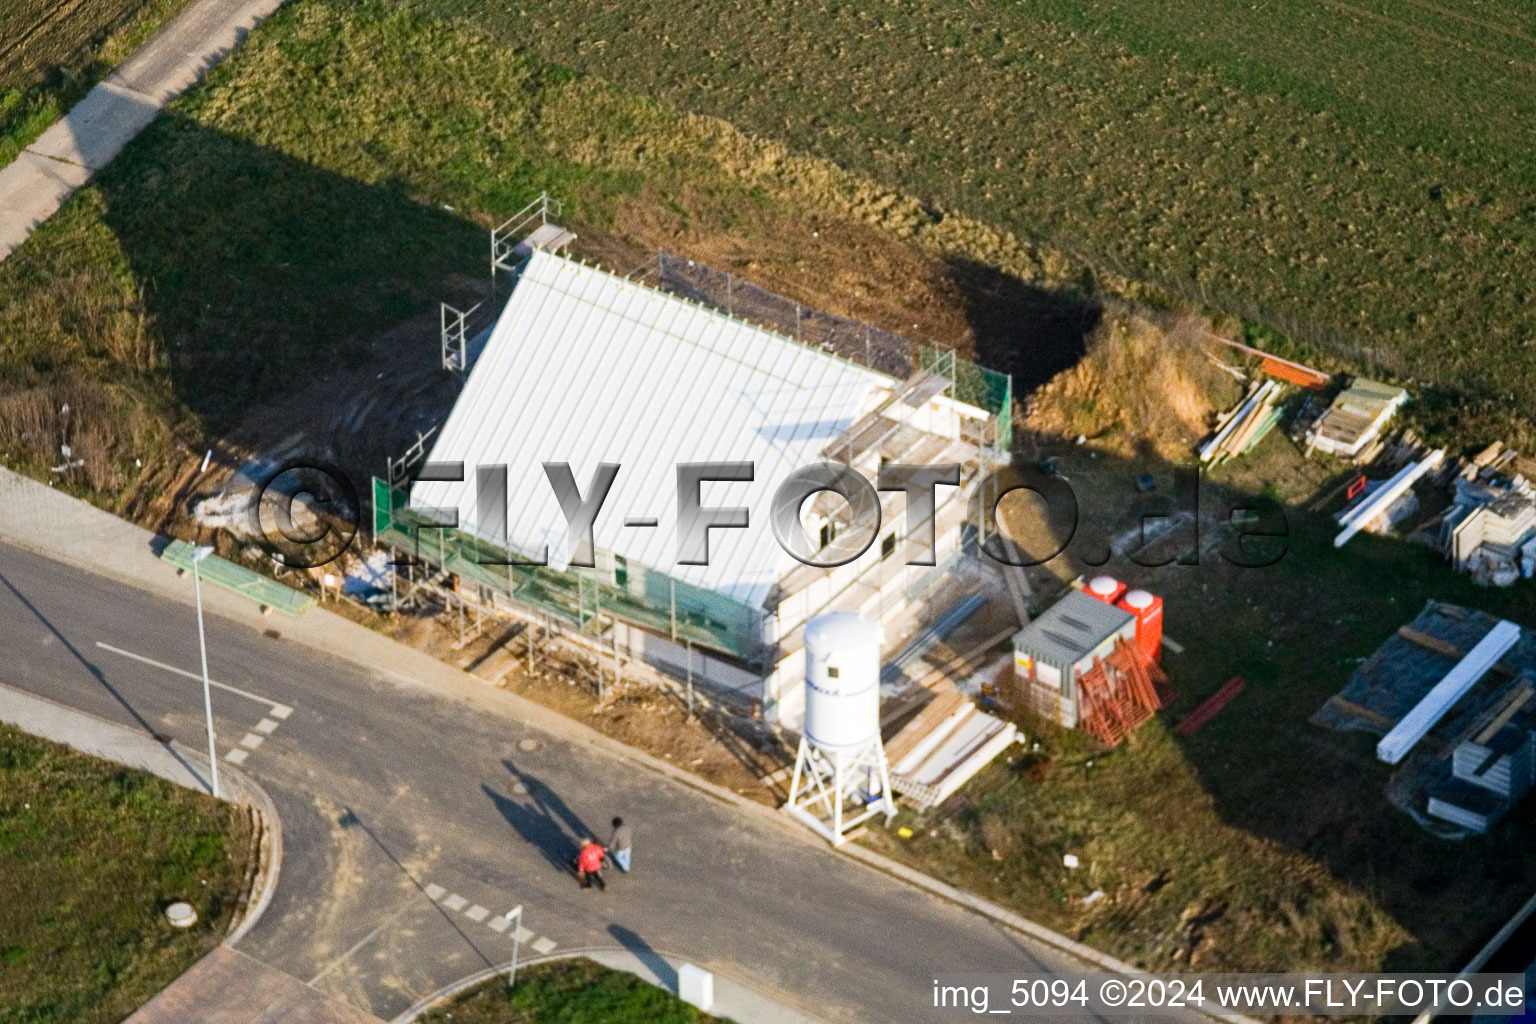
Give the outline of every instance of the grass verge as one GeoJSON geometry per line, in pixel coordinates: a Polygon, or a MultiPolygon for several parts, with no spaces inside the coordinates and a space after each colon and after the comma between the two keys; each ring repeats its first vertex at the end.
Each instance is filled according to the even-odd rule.
{"type": "Polygon", "coordinates": [[[217,944],[229,927],[247,877],[251,847],[248,824],[239,809],[144,773],[101,761],[0,724],[0,921],[0,1023],[9,1024],[113,1024],[130,1014],[217,944]],[[169,926],[162,910],[177,899],[191,903],[198,912],[198,923],[184,931],[169,926]]]}
{"type": "Polygon", "coordinates": [[[625,972],[608,969],[590,960],[581,958],[557,960],[519,969],[516,987],[509,992],[503,978],[496,978],[421,1017],[421,1024],[550,1024],[602,1021],[606,1024],[710,1024],[724,1020],[701,1012],[664,990],[625,972]]]}

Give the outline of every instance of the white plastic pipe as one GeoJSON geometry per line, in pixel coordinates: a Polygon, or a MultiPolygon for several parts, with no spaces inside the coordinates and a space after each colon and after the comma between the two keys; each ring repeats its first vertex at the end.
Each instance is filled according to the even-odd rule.
{"type": "Polygon", "coordinates": [[[1414,708],[1410,710],[1377,745],[1378,760],[1391,764],[1399,763],[1409,751],[1472,687],[1520,638],[1521,630],[1515,624],[1502,620],[1446,674],[1414,708]]]}
{"type": "Polygon", "coordinates": [[[1410,489],[1415,482],[1426,473],[1440,464],[1444,456],[1444,451],[1437,448],[1417,463],[1405,467],[1345,517],[1345,528],[1335,537],[1334,548],[1339,548],[1410,489]]]}

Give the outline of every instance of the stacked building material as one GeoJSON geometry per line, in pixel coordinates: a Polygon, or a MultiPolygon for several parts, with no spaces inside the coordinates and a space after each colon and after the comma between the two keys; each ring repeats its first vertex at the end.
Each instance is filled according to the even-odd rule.
{"type": "MultiPolygon", "coordinates": [[[[290,617],[296,617],[317,602],[313,595],[294,589],[262,575],[244,566],[211,554],[199,561],[198,570],[202,579],[222,587],[257,603],[264,609],[272,609],[290,617]]],[[[161,553],[161,559],[185,572],[192,570],[194,546],[182,540],[173,540],[161,553]]]]}
{"type": "Polygon", "coordinates": [[[1430,602],[1412,623],[1401,627],[1355,671],[1348,685],[1318,710],[1311,721],[1328,728],[1365,730],[1383,736],[1377,756],[1399,766],[1387,788],[1388,798],[1430,832],[1449,839],[1487,830],[1536,783],[1536,633],[1461,606],[1430,602]]]}
{"type": "Polygon", "coordinates": [[[1273,380],[1264,382],[1251,390],[1239,404],[1220,419],[1215,434],[1198,449],[1200,460],[1215,465],[1227,459],[1243,455],[1252,450],[1275,426],[1283,416],[1282,398],[1286,395],[1282,385],[1273,380]]]}
{"type": "Polygon", "coordinates": [[[1272,354],[1213,334],[1211,339],[1230,348],[1260,359],[1260,370],[1266,374],[1312,390],[1321,390],[1326,387],[1330,379],[1327,374],[1304,365],[1272,354]]]}
{"type": "Polygon", "coordinates": [[[1015,725],[979,710],[974,703],[952,687],[943,690],[885,745],[894,789],[916,808],[925,809],[938,805],[983,768],[1019,736],[1015,725]]]}
{"type": "Polygon", "coordinates": [[[1442,522],[1440,541],[1445,554],[1457,571],[1471,575],[1477,582],[1507,585],[1519,578],[1536,576],[1536,488],[1518,471],[1509,476],[1500,471],[1516,459],[1513,450],[1500,454],[1498,442],[1472,461],[1469,474],[1455,479],[1453,504],[1442,522]]]}
{"type": "Polygon", "coordinates": [[[1531,698],[1536,692],[1527,673],[1520,684],[1507,690],[1486,712],[1474,735],[1455,746],[1451,760],[1451,777],[1428,790],[1428,813],[1445,821],[1482,833],[1536,785],[1536,734],[1531,727],[1531,698]]]}
{"type": "Polygon", "coordinates": [[[1368,489],[1357,502],[1338,516],[1337,520],[1343,529],[1335,538],[1334,547],[1341,547],[1362,530],[1379,530],[1394,521],[1394,507],[1408,497],[1414,484],[1422,477],[1440,464],[1444,457],[1444,450],[1436,449],[1417,462],[1404,467],[1388,480],[1368,489]]]}
{"type": "Polygon", "coordinates": [[[1314,449],[1343,458],[1367,461],[1381,448],[1378,442],[1386,425],[1409,397],[1404,389],[1357,377],[1350,387],[1339,394],[1311,430],[1308,443],[1308,452],[1314,449]]]}

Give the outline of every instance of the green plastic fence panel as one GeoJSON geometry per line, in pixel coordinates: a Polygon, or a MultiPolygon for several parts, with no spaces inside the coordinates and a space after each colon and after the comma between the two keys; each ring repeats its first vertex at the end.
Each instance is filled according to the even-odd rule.
{"type": "Polygon", "coordinates": [[[953,375],[953,397],[957,400],[984,410],[994,416],[997,424],[996,445],[1003,450],[1010,450],[1012,439],[1012,375],[994,371],[954,356],[949,352],[919,345],[919,364],[922,369],[945,376],[953,375]]]}
{"type": "MultiPolygon", "coordinates": [[[[298,591],[231,561],[210,554],[197,565],[200,578],[294,618],[316,603],[314,596],[298,591]]],[[[162,560],[187,572],[192,569],[193,545],[176,539],[161,554],[162,560]]]]}
{"type": "MultiPolygon", "coordinates": [[[[599,610],[665,635],[747,660],[754,658],[758,641],[757,614],[745,605],[717,593],[674,581],[655,570],[643,570],[651,584],[643,594],[577,570],[561,571],[542,566],[496,564],[508,557],[508,553],[460,530],[435,526],[410,511],[406,493],[374,478],[375,541],[395,547],[403,556],[435,565],[580,627],[585,625],[599,610]],[[675,618],[670,603],[675,593],[678,606],[675,618]]],[[[638,590],[642,567],[630,567],[638,590]]]]}

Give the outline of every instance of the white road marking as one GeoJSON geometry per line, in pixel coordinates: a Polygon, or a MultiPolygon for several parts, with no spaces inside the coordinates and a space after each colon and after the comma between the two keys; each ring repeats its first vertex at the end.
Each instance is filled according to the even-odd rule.
{"type": "Polygon", "coordinates": [[[557,943],[547,937],[540,937],[531,943],[531,947],[540,954],[547,954],[556,948],[557,943]]]}
{"type": "Polygon", "coordinates": [[[469,901],[465,898],[455,893],[451,895],[443,901],[443,905],[448,909],[456,912],[469,905],[469,901]]]}
{"type": "Polygon", "coordinates": [[[229,751],[224,759],[236,765],[243,764],[249,755],[249,751],[245,749],[236,748],[229,751]]]}
{"type": "Polygon", "coordinates": [[[499,933],[505,933],[511,924],[506,917],[497,915],[486,922],[487,926],[499,933]]]}
{"type": "Polygon", "coordinates": [[[436,901],[446,894],[447,890],[440,886],[435,884],[429,884],[425,886],[425,892],[431,900],[436,901]]]}
{"type": "Polygon", "coordinates": [[[278,727],[279,723],[273,719],[265,718],[256,725],[255,730],[260,733],[270,735],[278,727]]]}
{"type": "MultiPolygon", "coordinates": [[[[203,677],[198,673],[187,671],[105,643],[97,641],[95,646],[106,651],[200,682],[203,677]]],[[[251,692],[214,680],[209,679],[211,686],[269,706],[273,715],[280,719],[286,719],[294,710],[288,706],[251,692]]]]}
{"type": "Polygon", "coordinates": [[[1169,650],[1176,654],[1180,654],[1185,651],[1185,647],[1181,644],[1169,637],[1165,635],[1162,638],[1162,644],[1169,650]]]}
{"type": "Polygon", "coordinates": [[[536,937],[536,933],[525,927],[519,926],[514,935],[518,942],[523,943],[529,942],[536,937]]]}
{"type": "Polygon", "coordinates": [[[343,963],[380,933],[384,928],[390,924],[409,908],[407,904],[388,917],[338,958],[332,962],[306,983],[308,987],[313,987],[327,974],[343,963]]]}
{"type": "Polygon", "coordinates": [[[257,749],[264,741],[265,737],[254,733],[247,733],[240,742],[241,746],[251,750],[257,749]]]}
{"type": "Polygon", "coordinates": [[[477,923],[484,921],[489,915],[490,911],[486,908],[477,904],[465,912],[465,916],[477,923]]]}

